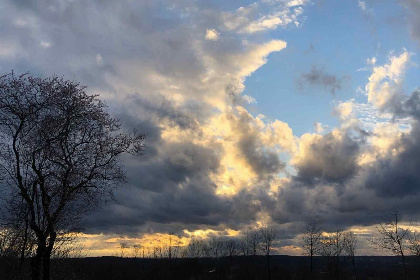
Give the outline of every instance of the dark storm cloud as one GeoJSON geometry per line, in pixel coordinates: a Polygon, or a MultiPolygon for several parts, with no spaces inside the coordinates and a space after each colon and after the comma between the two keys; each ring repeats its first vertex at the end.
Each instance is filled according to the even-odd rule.
{"type": "Polygon", "coordinates": [[[255,172],[260,175],[270,174],[277,173],[285,167],[285,164],[281,162],[279,158],[277,153],[270,151],[265,151],[258,139],[252,135],[245,135],[239,142],[239,147],[243,153],[247,160],[247,161],[255,172]]]}
{"type": "Polygon", "coordinates": [[[420,191],[420,144],[418,140],[420,137],[420,92],[417,88],[413,93],[398,104],[393,104],[390,110],[395,112],[395,118],[404,117],[413,117],[412,129],[408,134],[404,134],[398,139],[400,147],[404,150],[395,157],[390,157],[385,161],[380,161],[371,171],[366,182],[366,186],[375,190],[380,196],[386,196],[401,197],[411,195],[417,195],[420,191]]]}
{"type": "MultiPolygon", "coordinates": [[[[246,191],[241,191],[232,197],[224,197],[216,194],[216,186],[211,179],[210,175],[218,172],[223,151],[222,147],[216,143],[206,146],[195,144],[185,139],[173,142],[162,139],[159,124],[166,119],[169,125],[200,135],[201,132],[194,119],[183,113],[182,108],[174,109],[174,105],[169,101],[159,96],[152,102],[134,95],[128,97],[124,107],[117,110],[123,123],[128,129],[134,128],[151,135],[146,140],[147,149],[144,156],[138,159],[129,156],[124,159],[129,181],[127,186],[117,190],[115,194],[116,201],[104,206],[86,221],[86,230],[90,232],[99,232],[129,234],[135,235],[138,231],[146,230],[149,224],[153,224],[153,230],[181,234],[186,227],[191,230],[203,227],[213,227],[223,229],[222,225],[232,228],[238,228],[241,224],[245,225],[257,219],[257,214],[261,209],[258,200],[258,194],[246,191]],[[173,223],[173,227],[164,226],[173,223]]],[[[260,156],[263,158],[256,163],[262,171],[267,173],[275,166],[277,171],[278,157],[274,162],[264,163],[265,156],[260,156]]],[[[248,149],[256,148],[251,144],[248,149]]]]}
{"type": "Polygon", "coordinates": [[[408,98],[401,103],[401,107],[396,109],[395,109],[397,117],[405,117],[410,116],[417,120],[418,121],[420,121],[420,89],[416,89],[408,98]]]}
{"type": "Polygon", "coordinates": [[[301,143],[307,146],[304,156],[294,165],[297,170],[296,179],[312,184],[315,181],[342,182],[354,175],[357,170],[357,158],[359,154],[359,144],[357,141],[350,137],[347,131],[342,131],[339,136],[333,132],[328,133],[318,138],[311,140],[310,143],[301,143]]]}
{"type": "Polygon", "coordinates": [[[262,178],[264,178],[268,175],[275,174],[279,172],[285,168],[285,164],[280,160],[277,152],[266,148],[260,138],[260,131],[254,128],[252,116],[245,111],[236,112],[236,111],[229,116],[239,140],[237,144],[239,148],[252,170],[262,178]]]}
{"type": "Polygon", "coordinates": [[[310,72],[301,74],[297,81],[298,85],[301,90],[307,85],[314,86],[318,86],[322,87],[327,90],[334,96],[336,92],[342,88],[343,78],[339,78],[333,75],[326,73],[323,69],[319,69],[315,66],[313,66],[310,72]]]}
{"type": "Polygon", "coordinates": [[[420,191],[420,145],[417,143],[420,136],[420,128],[418,124],[416,124],[411,133],[407,136],[403,136],[401,140],[404,148],[403,152],[394,158],[391,158],[386,161],[379,162],[371,171],[366,181],[366,187],[373,189],[381,196],[398,197],[402,197],[412,195],[417,195],[420,191]]]}
{"type": "Polygon", "coordinates": [[[212,227],[220,229],[228,228],[239,229],[241,224],[245,225],[257,219],[257,214],[261,207],[254,203],[257,197],[243,190],[231,198],[216,196],[215,187],[209,179],[193,177],[179,184],[170,181],[158,180],[152,184],[166,183],[165,191],[158,192],[150,190],[140,189],[138,185],[131,185],[124,189],[120,189],[117,194],[118,200],[117,202],[107,206],[95,213],[89,218],[87,230],[91,232],[120,233],[135,233],[139,231],[141,226],[153,223],[156,231],[160,229],[180,235],[186,227],[191,230],[212,227]],[[165,224],[174,224],[179,226],[165,228],[165,224]]]}

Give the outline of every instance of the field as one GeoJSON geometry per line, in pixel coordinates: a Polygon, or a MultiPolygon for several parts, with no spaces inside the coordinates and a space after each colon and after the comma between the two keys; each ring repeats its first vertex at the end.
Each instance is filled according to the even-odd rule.
{"type": "MultiPolygon", "coordinates": [[[[63,259],[52,259],[52,279],[105,280],[145,280],[150,279],[162,280],[171,279],[212,280],[237,279],[250,280],[269,279],[267,265],[267,258],[263,256],[247,257],[202,258],[196,259],[154,259],[106,257],[63,259]]],[[[350,260],[344,257],[339,259],[337,271],[336,260],[319,257],[314,257],[314,270],[312,278],[309,267],[309,257],[280,256],[270,256],[270,279],[343,279],[404,279],[400,257],[377,257],[365,256],[356,258],[356,277],[350,260]]],[[[1,263],[0,279],[27,279],[29,262],[28,260],[20,270],[17,260],[3,259],[1,263]]],[[[414,257],[407,257],[409,279],[420,279],[420,261],[414,257]]]]}

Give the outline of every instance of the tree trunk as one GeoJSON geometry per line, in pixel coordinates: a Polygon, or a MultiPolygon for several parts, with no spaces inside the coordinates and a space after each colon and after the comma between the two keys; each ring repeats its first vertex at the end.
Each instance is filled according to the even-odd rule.
{"type": "Polygon", "coordinates": [[[50,253],[49,255],[48,253],[44,255],[43,262],[43,275],[42,279],[45,280],[49,280],[50,278],[50,253]]]}
{"type": "Polygon", "coordinates": [[[43,263],[42,265],[45,246],[45,242],[42,242],[42,240],[39,240],[38,242],[35,256],[32,258],[31,263],[31,279],[34,280],[41,280],[42,271],[43,263]]]}
{"type": "Polygon", "coordinates": [[[357,273],[355,261],[355,257],[353,255],[352,260],[353,268],[354,272],[355,280],[357,280],[357,273]]]}
{"type": "Polygon", "coordinates": [[[27,246],[28,234],[29,223],[27,219],[26,218],[25,225],[25,229],[23,238],[23,242],[21,250],[20,261],[20,267],[22,267],[23,263],[24,263],[26,247],[27,246]]]}
{"type": "Polygon", "coordinates": [[[48,246],[46,248],[43,259],[43,280],[49,280],[50,278],[50,260],[52,252],[53,247],[55,242],[56,237],[56,233],[54,232],[53,231],[50,235],[49,242],[48,246]]]}
{"type": "Polygon", "coordinates": [[[406,265],[406,261],[405,256],[403,253],[401,254],[403,262],[403,267],[405,279],[408,279],[408,275],[406,265]]]}
{"type": "Polygon", "coordinates": [[[31,280],[50,280],[50,259],[52,251],[55,241],[56,237],[56,233],[52,232],[49,239],[48,246],[47,245],[46,237],[42,235],[38,237],[37,247],[36,251],[36,255],[32,258],[31,267],[31,280]]]}
{"type": "Polygon", "coordinates": [[[339,274],[339,256],[336,256],[336,266],[335,264],[336,279],[338,280],[340,279],[339,274]]]}
{"type": "Polygon", "coordinates": [[[312,280],[313,278],[313,256],[311,253],[310,260],[310,276],[312,280]]]}

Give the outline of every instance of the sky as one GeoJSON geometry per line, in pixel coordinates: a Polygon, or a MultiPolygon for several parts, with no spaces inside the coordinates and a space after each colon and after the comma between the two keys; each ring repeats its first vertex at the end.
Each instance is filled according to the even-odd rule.
{"type": "Polygon", "coordinates": [[[125,130],[135,129],[147,135],[145,153],[142,157],[123,156],[123,160],[127,174],[127,184],[115,191],[115,199],[101,206],[84,221],[84,230],[79,240],[88,256],[115,254],[120,242],[150,244],[174,240],[185,245],[192,237],[233,236],[262,225],[276,225],[279,230],[278,254],[300,255],[299,236],[308,224],[317,222],[327,230],[354,230],[362,240],[358,254],[381,254],[365,242],[385,213],[399,208],[405,223],[416,226],[420,220],[420,142],[420,91],[419,87],[420,5],[419,0],[311,0],[258,0],[254,1],[190,0],[149,0],[95,1],[63,0],[16,1],[0,0],[0,73],[30,73],[44,77],[55,75],[78,81],[86,86],[88,94],[97,94],[107,103],[110,113],[121,120],[125,130]]]}

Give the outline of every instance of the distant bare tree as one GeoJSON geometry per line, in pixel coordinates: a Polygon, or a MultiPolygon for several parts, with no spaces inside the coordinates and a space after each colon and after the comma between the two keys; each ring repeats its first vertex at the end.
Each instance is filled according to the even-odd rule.
{"type": "Polygon", "coordinates": [[[253,229],[255,230],[250,230],[245,232],[245,239],[247,242],[246,246],[247,246],[246,250],[248,254],[248,255],[252,256],[252,267],[251,265],[252,273],[252,274],[255,280],[256,276],[257,258],[257,256],[258,250],[260,245],[261,239],[260,231],[257,229],[253,229]]]}
{"type": "Polygon", "coordinates": [[[142,248],[142,246],[138,244],[135,244],[132,246],[133,256],[136,260],[139,257],[140,251],[142,248]]]}
{"type": "Polygon", "coordinates": [[[409,249],[413,255],[417,256],[417,257],[420,261],[420,232],[415,232],[411,234],[409,240],[409,249]]]}
{"type": "Polygon", "coordinates": [[[19,236],[18,232],[14,231],[13,229],[7,228],[1,229],[0,227],[0,258],[10,257],[15,258],[19,256],[20,251],[19,236]]]}
{"type": "Polygon", "coordinates": [[[185,252],[185,256],[189,258],[197,259],[202,256],[203,252],[203,241],[201,240],[195,239],[191,239],[191,240],[187,246],[185,252]]]}
{"type": "Polygon", "coordinates": [[[231,278],[231,275],[234,257],[235,256],[238,254],[240,247],[240,242],[238,238],[234,237],[230,237],[230,238],[223,240],[223,251],[224,251],[223,255],[229,257],[229,278],[231,278]]]}
{"type": "Polygon", "coordinates": [[[249,231],[245,231],[245,232],[241,238],[240,237],[239,246],[240,250],[243,256],[249,256],[250,254],[250,236],[249,231]]]}
{"type": "Polygon", "coordinates": [[[248,232],[247,231],[250,250],[251,255],[255,257],[257,255],[259,247],[259,245],[261,241],[261,233],[257,228],[256,230],[252,230],[248,232]]]}
{"type": "Polygon", "coordinates": [[[267,262],[267,266],[268,278],[269,280],[271,279],[270,258],[270,253],[272,249],[273,242],[275,241],[277,233],[277,229],[273,226],[268,226],[268,225],[260,228],[261,247],[264,254],[265,254],[267,262]]]}
{"type": "Polygon", "coordinates": [[[211,257],[218,258],[222,256],[223,254],[224,247],[224,243],[222,239],[219,237],[213,237],[209,240],[208,244],[211,252],[211,257]]]}
{"type": "Polygon", "coordinates": [[[225,252],[224,254],[225,256],[229,256],[231,258],[237,255],[240,247],[240,244],[238,239],[234,237],[232,237],[225,240],[224,239],[224,244],[223,248],[225,252]]]}
{"type": "Polygon", "coordinates": [[[389,251],[395,255],[400,256],[402,260],[403,264],[403,271],[406,279],[408,277],[406,265],[406,252],[408,248],[409,229],[404,229],[399,226],[401,220],[401,216],[397,209],[395,210],[385,217],[383,222],[379,223],[377,230],[379,234],[377,237],[372,239],[372,242],[382,250],[389,251]]]}
{"type": "Polygon", "coordinates": [[[329,233],[321,239],[322,246],[321,247],[320,254],[326,258],[328,267],[331,272],[331,268],[333,268],[337,279],[339,278],[340,266],[340,257],[342,252],[344,248],[344,244],[343,239],[344,241],[343,231],[338,230],[329,233]]]}
{"type": "Polygon", "coordinates": [[[301,245],[305,253],[305,255],[310,257],[310,268],[311,278],[313,274],[313,257],[318,254],[320,253],[321,248],[322,228],[318,227],[316,223],[312,223],[309,227],[308,226],[302,236],[301,245]]]}
{"type": "Polygon", "coordinates": [[[206,245],[203,241],[198,239],[192,238],[189,243],[186,247],[184,252],[184,256],[188,258],[192,259],[192,269],[194,272],[195,279],[199,279],[198,271],[199,269],[199,258],[203,256],[203,251],[205,251],[205,247],[206,245]]]}
{"type": "Polygon", "coordinates": [[[17,76],[12,72],[0,77],[0,171],[2,184],[8,187],[9,202],[24,210],[26,218],[16,223],[24,224],[26,220],[30,230],[36,239],[36,251],[31,263],[33,280],[50,280],[50,258],[58,236],[75,230],[75,223],[94,207],[119,184],[124,182],[125,177],[119,157],[121,153],[142,154],[144,136],[136,133],[132,135],[120,132],[121,125],[118,120],[111,117],[106,111],[106,106],[95,96],[86,94],[84,87],[77,83],[56,77],[38,78],[28,74],[17,76]]]}
{"type": "Polygon", "coordinates": [[[351,231],[348,231],[344,233],[343,246],[344,250],[349,257],[350,257],[353,268],[354,276],[355,274],[355,279],[357,280],[357,273],[355,259],[355,254],[357,246],[357,242],[358,243],[356,235],[351,231]]]}
{"type": "Polygon", "coordinates": [[[181,257],[182,245],[181,241],[176,241],[171,247],[171,253],[173,258],[177,258],[181,257]]]}
{"type": "Polygon", "coordinates": [[[126,249],[130,248],[129,247],[129,245],[125,242],[120,242],[120,255],[118,255],[122,258],[124,258],[126,255],[126,249]]]}

